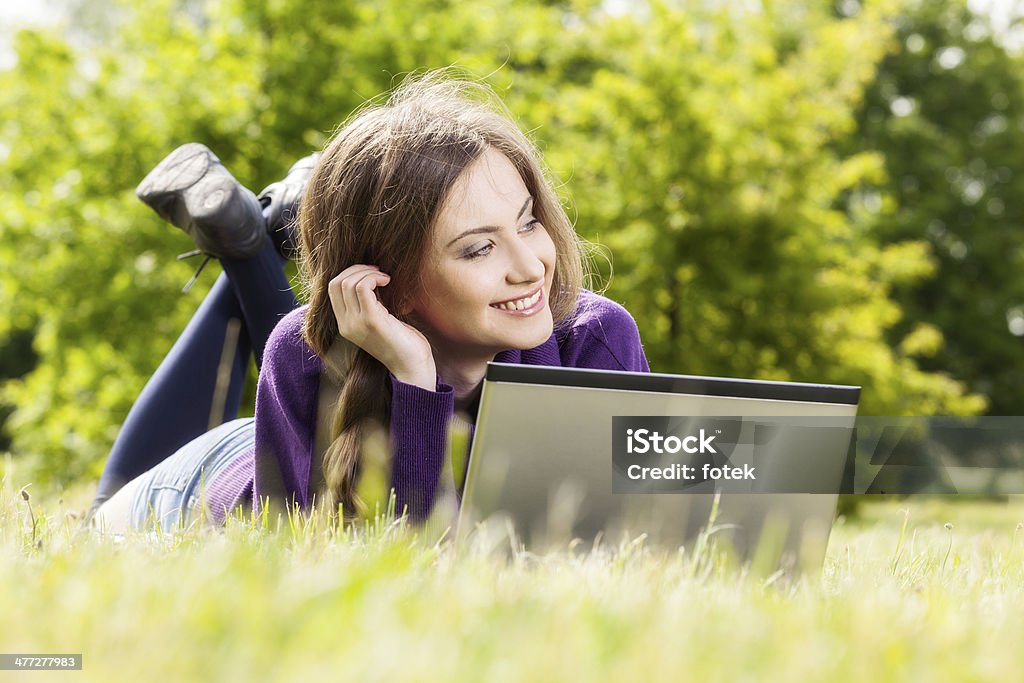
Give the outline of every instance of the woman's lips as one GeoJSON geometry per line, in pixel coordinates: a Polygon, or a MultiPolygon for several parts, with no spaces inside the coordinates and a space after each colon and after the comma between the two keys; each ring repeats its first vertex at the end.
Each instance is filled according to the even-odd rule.
{"type": "Polygon", "coordinates": [[[490,305],[492,308],[511,315],[526,316],[532,315],[542,309],[546,302],[543,291],[543,287],[539,287],[536,291],[522,298],[490,305]]]}

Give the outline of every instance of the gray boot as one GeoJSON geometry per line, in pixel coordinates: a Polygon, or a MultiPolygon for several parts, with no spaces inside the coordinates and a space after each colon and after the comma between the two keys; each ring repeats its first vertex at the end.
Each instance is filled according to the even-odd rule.
{"type": "Polygon", "coordinates": [[[300,202],[306,185],[321,154],[317,152],[300,159],[291,166],[285,178],[268,186],[259,194],[258,198],[265,211],[268,231],[279,253],[286,258],[294,258],[298,248],[298,230],[297,221],[300,202]]]}
{"type": "Polygon", "coordinates": [[[244,259],[255,255],[263,246],[267,230],[260,203],[252,192],[237,182],[211,150],[201,143],[188,143],[176,149],[159,163],[142,181],[136,189],[137,196],[166,220],[184,231],[192,237],[200,251],[219,258],[244,259]]]}

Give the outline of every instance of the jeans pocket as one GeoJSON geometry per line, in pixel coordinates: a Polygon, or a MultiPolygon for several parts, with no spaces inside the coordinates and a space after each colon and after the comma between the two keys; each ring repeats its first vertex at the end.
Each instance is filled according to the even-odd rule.
{"type": "Polygon", "coordinates": [[[186,494],[182,487],[167,486],[161,487],[154,486],[150,490],[148,498],[148,508],[146,512],[147,526],[157,525],[160,530],[167,531],[179,528],[187,522],[189,508],[185,504],[186,494]]]}

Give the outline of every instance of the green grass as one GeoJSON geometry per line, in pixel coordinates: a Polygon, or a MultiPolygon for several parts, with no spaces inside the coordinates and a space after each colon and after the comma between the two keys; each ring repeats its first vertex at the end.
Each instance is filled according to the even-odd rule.
{"type": "Polygon", "coordinates": [[[233,680],[474,681],[649,681],[678,680],[979,681],[1020,679],[1024,634],[1024,501],[1003,505],[930,503],[867,505],[862,518],[836,525],[822,574],[786,586],[742,572],[706,552],[658,553],[635,543],[588,554],[573,551],[498,559],[480,550],[456,557],[447,542],[432,543],[394,526],[381,525],[364,533],[341,532],[317,521],[271,532],[234,519],[225,530],[197,529],[173,537],[142,534],[118,542],[79,534],[72,508],[84,507],[85,493],[67,495],[74,505],[41,494],[26,502],[10,480],[0,485],[0,612],[0,652],[84,653],[83,672],[0,672],[0,680],[233,680]]]}

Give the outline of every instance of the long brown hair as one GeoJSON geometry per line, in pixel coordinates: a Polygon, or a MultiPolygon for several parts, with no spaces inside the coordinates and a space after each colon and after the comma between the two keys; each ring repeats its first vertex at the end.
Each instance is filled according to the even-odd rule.
{"type": "Polygon", "coordinates": [[[390,388],[385,367],[369,354],[340,338],[328,291],[328,282],[347,267],[357,263],[373,264],[392,277],[389,286],[378,290],[381,302],[396,316],[418,286],[420,269],[436,218],[449,191],[461,173],[489,147],[503,153],[516,168],[534,199],[534,214],[547,229],[556,247],[556,262],[550,302],[556,326],[573,315],[583,279],[583,246],[557,197],[536,148],[511,119],[509,113],[487,86],[440,71],[406,80],[383,105],[368,105],[342,126],[327,145],[309,181],[299,213],[299,274],[309,304],[302,333],[310,347],[324,360],[328,377],[342,388],[331,424],[331,443],[323,457],[327,501],[335,511],[340,503],[347,518],[362,507],[354,491],[364,433],[370,424],[388,425],[390,417],[390,388]]]}

